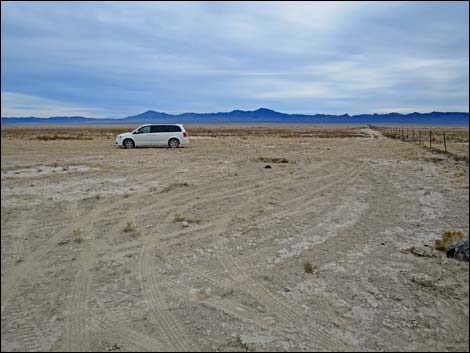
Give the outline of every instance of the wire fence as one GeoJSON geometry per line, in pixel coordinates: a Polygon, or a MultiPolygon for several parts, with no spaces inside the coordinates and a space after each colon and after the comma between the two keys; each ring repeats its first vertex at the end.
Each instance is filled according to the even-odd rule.
{"type": "Polygon", "coordinates": [[[435,151],[442,152],[458,159],[469,161],[469,130],[461,128],[445,128],[447,129],[436,127],[428,128],[379,126],[373,125],[368,125],[370,128],[380,132],[384,136],[394,139],[398,139],[405,142],[409,142],[418,144],[435,151]]]}

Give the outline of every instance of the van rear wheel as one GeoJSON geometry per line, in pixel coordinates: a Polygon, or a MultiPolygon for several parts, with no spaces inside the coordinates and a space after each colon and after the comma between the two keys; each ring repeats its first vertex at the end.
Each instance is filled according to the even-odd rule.
{"type": "Polygon", "coordinates": [[[170,148],[178,148],[180,144],[179,140],[175,138],[173,138],[169,140],[168,144],[170,148]]]}
{"type": "Polygon", "coordinates": [[[123,144],[124,148],[129,149],[133,148],[135,147],[134,143],[131,139],[127,139],[125,140],[124,140],[123,144]]]}

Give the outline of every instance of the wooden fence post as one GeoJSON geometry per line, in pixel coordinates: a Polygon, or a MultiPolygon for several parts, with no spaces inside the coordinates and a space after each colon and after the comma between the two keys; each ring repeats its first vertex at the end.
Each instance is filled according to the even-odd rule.
{"type": "Polygon", "coordinates": [[[420,133],[420,129],[418,129],[418,144],[421,144],[420,133]]]}
{"type": "Polygon", "coordinates": [[[430,150],[432,147],[432,130],[429,130],[429,138],[430,150]]]}
{"type": "Polygon", "coordinates": [[[446,140],[445,131],[443,131],[443,139],[444,143],[445,153],[447,153],[446,140]]]}

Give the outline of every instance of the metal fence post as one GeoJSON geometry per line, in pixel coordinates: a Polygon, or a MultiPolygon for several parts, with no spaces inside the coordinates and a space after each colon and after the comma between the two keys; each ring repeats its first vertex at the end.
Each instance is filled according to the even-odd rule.
{"type": "Polygon", "coordinates": [[[432,130],[429,130],[429,138],[430,150],[432,147],[432,130]]]}
{"type": "Polygon", "coordinates": [[[444,132],[443,130],[443,137],[444,145],[445,153],[447,153],[446,140],[445,130],[444,132]]]}

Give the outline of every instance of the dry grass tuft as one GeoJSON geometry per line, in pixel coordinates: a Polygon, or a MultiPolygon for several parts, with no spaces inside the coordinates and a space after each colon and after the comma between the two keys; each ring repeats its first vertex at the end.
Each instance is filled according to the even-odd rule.
{"type": "Polygon", "coordinates": [[[446,251],[448,246],[458,241],[463,240],[464,236],[463,232],[459,231],[444,231],[442,235],[442,239],[436,239],[435,242],[435,246],[436,250],[445,251],[446,251]]]}
{"type": "Polygon", "coordinates": [[[67,135],[59,135],[56,134],[52,135],[40,135],[35,138],[36,140],[45,141],[64,140],[93,140],[93,137],[80,135],[73,136],[67,135]]]}
{"type": "Polygon", "coordinates": [[[289,163],[289,161],[285,158],[275,158],[259,157],[258,160],[262,162],[269,163],[289,163]]]}
{"type": "Polygon", "coordinates": [[[75,229],[72,234],[73,242],[77,243],[77,244],[81,243],[83,239],[82,238],[82,230],[80,229],[75,229]]]}
{"type": "Polygon", "coordinates": [[[185,217],[179,214],[176,214],[174,220],[174,222],[178,223],[180,222],[184,222],[196,224],[201,224],[202,220],[197,218],[192,219],[188,218],[185,217]]]}
{"type": "Polygon", "coordinates": [[[124,232],[129,233],[134,232],[136,231],[136,227],[133,223],[129,222],[128,222],[126,226],[123,230],[124,232]]]}
{"type": "Polygon", "coordinates": [[[180,215],[181,214],[176,214],[174,220],[176,222],[183,222],[185,219],[186,218],[180,215]]]}
{"type": "Polygon", "coordinates": [[[175,183],[171,184],[167,187],[162,190],[161,193],[163,193],[171,191],[176,189],[178,188],[187,187],[191,186],[188,183],[184,182],[182,183],[175,183]]]}
{"type": "Polygon", "coordinates": [[[305,262],[304,265],[304,272],[307,273],[312,274],[314,272],[314,268],[312,264],[309,262],[305,262]]]}

